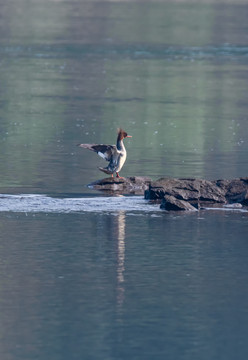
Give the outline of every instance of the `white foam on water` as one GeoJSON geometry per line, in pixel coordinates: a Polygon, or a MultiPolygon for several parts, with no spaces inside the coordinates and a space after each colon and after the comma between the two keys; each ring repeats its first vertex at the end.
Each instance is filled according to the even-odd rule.
{"type": "Polygon", "coordinates": [[[12,195],[0,194],[0,212],[23,212],[27,213],[32,212],[60,213],[81,212],[111,212],[123,210],[126,211],[143,211],[147,212],[154,211],[161,211],[158,205],[149,204],[142,196],[137,196],[127,197],[123,196],[115,197],[70,198],[57,198],[44,195],[28,194],[12,195]]]}

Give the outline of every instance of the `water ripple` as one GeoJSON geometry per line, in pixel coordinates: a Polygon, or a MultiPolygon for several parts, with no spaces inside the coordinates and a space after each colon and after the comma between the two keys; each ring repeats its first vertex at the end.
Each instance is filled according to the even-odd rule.
{"type": "Polygon", "coordinates": [[[234,60],[239,58],[246,59],[248,56],[248,47],[228,44],[217,46],[193,47],[164,46],[160,45],[152,45],[140,46],[135,44],[133,45],[104,45],[54,44],[47,45],[13,46],[0,46],[0,54],[10,57],[58,58],[62,58],[103,57],[106,59],[120,56],[125,58],[140,59],[164,58],[170,60],[200,60],[218,58],[222,58],[234,60]]]}

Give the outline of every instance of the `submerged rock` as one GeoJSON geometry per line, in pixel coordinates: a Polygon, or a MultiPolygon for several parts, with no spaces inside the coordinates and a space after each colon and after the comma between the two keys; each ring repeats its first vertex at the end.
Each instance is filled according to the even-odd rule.
{"type": "Polygon", "coordinates": [[[143,194],[145,190],[147,190],[152,181],[150,178],[146,177],[137,177],[133,176],[135,177],[120,178],[114,177],[110,177],[98,180],[89,184],[88,187],[89,187],[96,190],[100,190],[108,192],[138,194],[143,194]]]}
{"type": "Polygon", "coordinates": [[[242,178],[231,180],[220,180],[212,181],[201,179],[184,179],[162,178],[156,181],[150,183],[149,189],[145,191],[145,199],[154,200],[162,200],[161,208],[168,210],[194,210],[203,206],[219,204],[227,204],[240,203],[243,205],[248,205],[248,178],[242,178]]]}

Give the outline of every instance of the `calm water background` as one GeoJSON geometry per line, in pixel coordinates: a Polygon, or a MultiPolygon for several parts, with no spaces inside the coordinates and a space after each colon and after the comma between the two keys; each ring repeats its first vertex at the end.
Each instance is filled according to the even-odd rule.
{"type": "MultiPolygon", "coordinates": [[[[87,183],[102,177],[97,167],[104,164],[101,159],[76,147],[79,142],[114,143],[118,125],[123,127],[134,137],[126,142],[128,156],[122,176],[145,175],[155,179],[161,176],[215,178],[234,178],[248,175],[248,22],[248,5],[246,1],[199,2],[181,1],[61,1],[9,0],[0,3],[0,193],[5,194],[40,194],[63,198],[101,196],[85,187],[87,183]]],[[[221,211],[182,215],[166,214],[155,207],[152,211],[144,206],[144,210],[97,210],[68,213],[62,211],[0,211],[0,360],[131,359],[211,359],[226,360],[247,358],[248,304],[248,236],[247,213],[221,211]]]]}

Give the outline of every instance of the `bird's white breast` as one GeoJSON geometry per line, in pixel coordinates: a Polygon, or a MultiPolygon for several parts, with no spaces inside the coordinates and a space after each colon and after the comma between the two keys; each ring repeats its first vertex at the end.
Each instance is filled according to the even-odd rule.
{"type": "Polygon", "coordinates": [[[126,151],[120,151],[119,153],[119,157],[118,161],[117,170],[115,171],[119,172],[123,166],[126,160],[126,155],[127,157],[126,151]]]}

